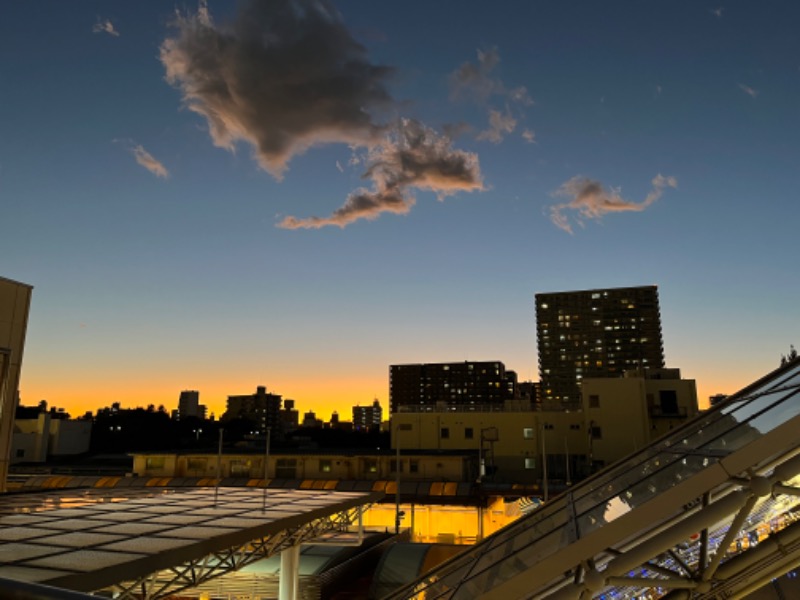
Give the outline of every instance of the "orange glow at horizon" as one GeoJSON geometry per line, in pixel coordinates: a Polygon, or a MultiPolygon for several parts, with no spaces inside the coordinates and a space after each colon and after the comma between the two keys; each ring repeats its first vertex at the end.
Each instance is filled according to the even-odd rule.
{"type": "MultiPolygon", "coordinates": [[[[352,407],[369,405],[377,398],[384,410],[384,415],[389,417],[388,378],[350,378],[296,377],[274,378],[267,380],[238,378],[219,382],[210,374],[189,384],[166,375],[136,382],[121,381],[116,385],[107,379],[97,381],[93,386],[81,381],[60,380],[56,382],[44,381],[32,374],[26,375],[23,368],[20,393],[21,405],[34,406],[44,399],[50,407],[64,408],[74,418],[118,402],[125,408],[147,407],[150,403],[157,407],[163,405],[168,413],[177,408],[180,392],[184,390],[199,390],[200,403],[206,405],[208,415],[214,414],[217,419],[225,412],[227,396],[255,393],[257,386],[266,385],[267,391],[295,401],[295,408],[299,411],[301,420],[304,413],[312,410],[319,419],[328,422],[334,410],[338,412],[340,420],[349,421],[352,416],[352,407]]],[[[709,407],[709,396],[720,393],[731,394],[743,388],[765,373],[750,373],[741,368],[733,375],[717,373],[715,379],[697,380],[698,403],[701,410],[709,407]]]]}
{"type": "Polygon", "coordinates": [[[349,421],[352,416],[352,407],[370,405],[377,398],[388,416],[388,381],[378,380],[341,378],[332,380],[302,379],[288,378],[269,381],[254,380],[248,381],[234,380],[221,383],[208,380],[195,381],[193,385],[185,385],[171,377],[154,378],[134,384],[109,385],[105,381],[91,387],[82,382],[59,381],[54,383],[25,376],[24,370],[20,390],[20,405],[33,406],[46,399],[49,407],[63,408],[75,419],[89,411],[94,414],[99,408],[109,407],[115,402],[119,402],[122,408],[146,407],[151,404],[165,407],[168,413],[177,408],[180,392],[184,390],[198,390],[200,394],[200,403],[206,406],[208,415],[214,414],[218,420],[225,411],[228,396],[255,393],[258,386],[265,386],[268,392],[280,395],[286,400],[295,400],[295,408],[300,414],[301,422],[304,412],[313,411],[320,420],[329,421],[332,413],[336,410],[341,421],[349,421]]]}

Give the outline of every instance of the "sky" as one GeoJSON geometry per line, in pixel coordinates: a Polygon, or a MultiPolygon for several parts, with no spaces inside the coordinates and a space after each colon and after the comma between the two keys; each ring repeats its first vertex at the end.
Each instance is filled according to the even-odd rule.
{"type": "Polygon", "coordinates": [[[176,406],[180,390],[193,389],[218,417],[228,395],[252,393],[259,384],[325,419],[379,399],[387,408],[389,364],[499,360],[525,380],[538,380],[534,294],[544,292],[658,284],[666,362],[696,382],[701,406],[710,394],[732,393],[776,367],[791,344],[800,345],[797,178],[800,171],[800,4],[793,1],[737,2],[669,1],[396,1],[142,2],[55,0],[5,3],[0,8],[0,275],[34,285],[20,389],[22,404],[50,403],[77,415],[109,404],[176,406]]]}

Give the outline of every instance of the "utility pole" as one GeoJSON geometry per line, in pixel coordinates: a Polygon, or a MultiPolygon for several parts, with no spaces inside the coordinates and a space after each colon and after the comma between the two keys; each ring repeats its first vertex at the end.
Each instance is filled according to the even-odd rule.
{"type": "Polygon", "coordinates": [[[262,502],[262,512],[266,511],[267,497],[268,473],[269,473],[268,469],[270,450],[270,445],[271,427],[266,427],[266,433],[264,465],[264,482],[262,502]]]}
{"type": "Polygon", "coordinates": [[[543,499],[545,503],[549,500],[548,484],[547,460],[545,439],[546,423],[543,423],[541,432],[542,432],[541,438],[542,454],[543,483],[543,499]]]}
{"type": "Polygon", "coordinates": [[[396,478],[395,507],[396,511],[395,520],[395,533],[399,535],[400,529],[401,516],[400,505],[400,471],[401,467],[400,458],[400,444],[399,433],[400,429],[399,424],[395,430],[396,436],[396,478]]]}

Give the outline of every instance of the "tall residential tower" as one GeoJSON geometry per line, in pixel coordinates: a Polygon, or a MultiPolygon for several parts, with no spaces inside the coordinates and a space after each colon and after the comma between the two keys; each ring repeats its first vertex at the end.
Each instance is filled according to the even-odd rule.
{"type": "Polygon", "coordinates": [[[581,380],[588,377],[621,377],[625,370],[637,368],[660,368],[664,366],[664,357],[657,286],[637,287],[589,290],[536,294],[536,303],[539,368],[543,404],[550,408],[573,408],[579,406],[581,401],[580,390],[581,380]]]}

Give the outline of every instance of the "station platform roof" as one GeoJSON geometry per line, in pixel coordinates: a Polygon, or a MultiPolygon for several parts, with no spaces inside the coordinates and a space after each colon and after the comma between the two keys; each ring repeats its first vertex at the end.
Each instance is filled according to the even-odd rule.
{"type": "MultiPolygon", "coordinates": [[[[0,577],[81,591],[95,591],[124,582],[133,582],[130,587],[140,586],[144,581],[157,582],[151,575],[169,568],[177,573],[184,567],[188,571],[201,564],[233,570],[247,564],[248,556],[256,560],[280,551],[284,546],[297,544],[343,528],[353,521],[354,512],[384,496],[379,492],[343,492],[320,490],[274,490],[221,488],[146,488],[68,490],[0,496],[0,577]]],[[[198,582],[186,579],[186,585],[198,582]]]]}

